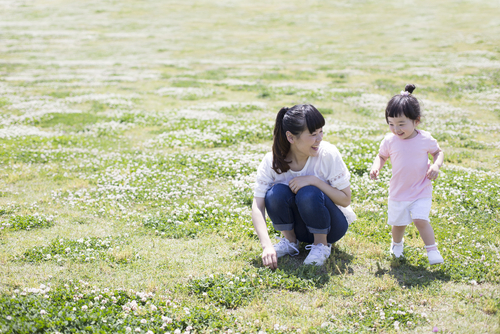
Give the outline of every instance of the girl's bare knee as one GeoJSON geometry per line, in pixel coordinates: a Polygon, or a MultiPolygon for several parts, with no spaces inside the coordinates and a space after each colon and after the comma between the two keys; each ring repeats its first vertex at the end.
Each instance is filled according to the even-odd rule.
{"type": "Polygon", "coordinates": [[[424,228],[431,225],[430,224],[429,221],[420,219],[414,219],[413,221],[417,229],[424,228]]]}

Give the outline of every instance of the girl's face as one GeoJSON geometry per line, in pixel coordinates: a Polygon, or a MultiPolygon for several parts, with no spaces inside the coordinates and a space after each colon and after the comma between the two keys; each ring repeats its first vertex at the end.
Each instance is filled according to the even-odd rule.
{"type": "Polygon", "coordinates": [[[323,132],[322,128],[317,129],[311,134],[307,128],[297,136],[289,134],[288,138],[293,148],[297,153],[301,153],[308,156],[317,156],[319,149],[319,145],[322,140],[323,136],[323,132]]]}
{"type": "Polygon", "coordinates": [[[388,117],[388,122],[391,132],[399,138],[404,139],[411,139],[417,135],[416,128],[419,122],[418,120],[412,120],[403,115],[397,117],[388,117]]]}

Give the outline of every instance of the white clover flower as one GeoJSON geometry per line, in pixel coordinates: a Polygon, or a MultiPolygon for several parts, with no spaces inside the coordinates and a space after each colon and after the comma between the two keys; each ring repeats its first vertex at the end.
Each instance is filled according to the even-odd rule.
{"type": "Polygon", "coordinates": [[[81,307],[82,311],[87,311],[88,310],[88,306],[86,305],[84,305],[81,307]]]}
{"type": "Polygon", "coordinates": [[[398,332],[399,328],[399,323],[400,325],[399,321],[395,321],[394,324],[395,331],[396,329],[398,332]]]}
{"type": "Polygon", "coordinates": [[[141,319],[140,323],[141,321],[141,324],[146,324],[147,322],[147,320],[145,319],[141,319]]]}
{"type": "Polygon", "coordinates": [[[138,305],[136,301],[134,299],[131,303],[130,301],[130,309],[134,311],[136,311],[138,309],[138,305]]]}
{"type": "Polygon", "coordinates": [[[136,329],[135,327],[135,332],[141,332],[141,328],[137,327],[136,329]]]}
{"type": "Polygon", "coordinates": [[[44,315],[48,313],[46,311],[42,309],[40,312],[41,315],[44,315]]]}
{"type": "Polygon", "coordinates": [[[167,324],[171,324],[173,322],[172,318],[166,317],[167,316],[162,316],[162,321],[167,324]]]}

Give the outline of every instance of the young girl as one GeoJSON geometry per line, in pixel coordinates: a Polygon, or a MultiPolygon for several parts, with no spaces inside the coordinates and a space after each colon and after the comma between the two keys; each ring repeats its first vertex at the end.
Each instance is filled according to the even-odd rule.
{"type": "Polygon", "coordinates": [[[312,243],[305,248],[310,251],[303,264],[323,265],[331,252],[331,244],[342,238],[348,229],[348,224],[357,217],[349,206],[351,200],[350,175],[336,147],[322,140],[325,121],[320,112],[313,105],[297,105],[290,108],[282,108],[277,115],[274,131],[272,152],[268,152],[258,168],[252,208],[252,220],[263,249],[262,257],[264,265],[273,269],[277,268],[277,258],[287,255],[293,256],[298,254],[299,241],[312,243]],[[276,231],[281,231],[284,237],[277,244],[273,245],[268,234],[265,218],[266,209],[276,231]]]}
{"type": "Polygon", "coordinates": [[[419,102],[412,94],[416,86],[407,84],[404,92],[392,97],[386,108],[386,120],[392,133],[388,134],[383,140],[370,172],[371,179],[377,179],[380,171],[389,157],[392,163],[392,176],[389,189],[388,214],[388,224],[392,226],[392,243],[389,251],[397,257],[403,256],[403,237],[406,226],[413,221],[419,231],[427,250],[428,259],[431,265],[444,262],[435,243],[434,232],[429,222],[429,216],[432,200],[432,181],[437,178],[444,159],[444,155],[437,142],[428,132],[416,129],[421,117],[419,102]],[[434,164],[429,164],[428,153],[433,156],[434,164]]]}

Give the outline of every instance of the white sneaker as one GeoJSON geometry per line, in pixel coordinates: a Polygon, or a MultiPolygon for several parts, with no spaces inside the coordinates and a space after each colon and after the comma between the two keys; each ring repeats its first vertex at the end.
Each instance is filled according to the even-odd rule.
{"type": "Polygon", "coordinates": [[[393,242],[393,241],[391,242],[390,253],[392,254],[397,258],[401,257],[403,256],[404,242],[404,238],[401,242],[397,243],[393,242]]]}
{"type": "Polygon", "coordinates": [[[444,262],[444,260],[439,251],[437,250],[433,250],[428,252],[427,253],[427,254],[430,265],[439,264],[444,262]]]}
{"type": "Polygon", "coordinates": [[[326,260],[327,260],[331,253],[331,244],[325,245],[324,245],[320,243],[316,245],[312,244],[305,247],[306,250],[310,250],[310,252],[304,261],[304,265],[314,264],[318,266],[322,266],[326,260]]]}
{"type": "Polygon", "coordinates": [[[279,258],[286,255],[294,256],[299,254],[298,245],[299,247],[299,242],[297,239],[295,243],[292,243],[288,240],[285,238],[283,238],[275,237],[281,241],[273,245],[274,248],[277,254],[278,259],[279,258]]]}

